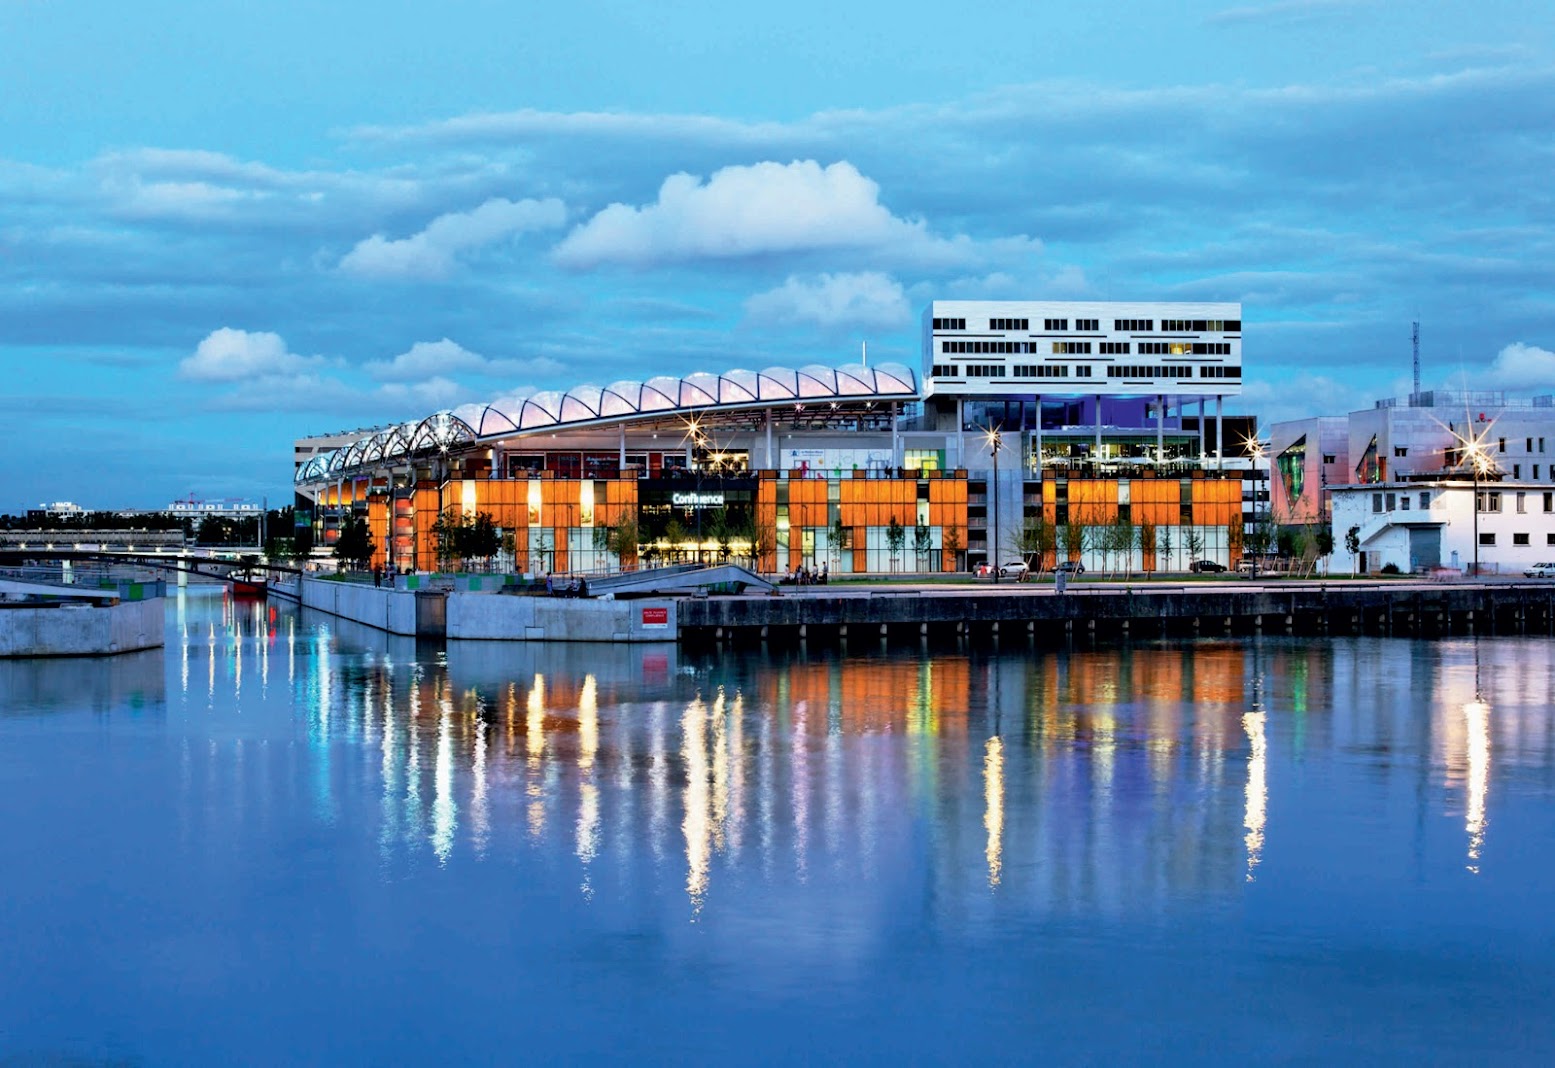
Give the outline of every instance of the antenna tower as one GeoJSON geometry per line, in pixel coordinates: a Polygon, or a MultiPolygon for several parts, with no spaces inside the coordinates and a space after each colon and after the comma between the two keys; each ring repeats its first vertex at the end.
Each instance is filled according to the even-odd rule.
{"type": "Polygon", "coordinates": [[[1412,322],[1413,379],[1413,394],[1411,400],[1412,406],[1420,405],[1421,382],[1420,353],[1419,342],[1419,320],[1412,322]]]}

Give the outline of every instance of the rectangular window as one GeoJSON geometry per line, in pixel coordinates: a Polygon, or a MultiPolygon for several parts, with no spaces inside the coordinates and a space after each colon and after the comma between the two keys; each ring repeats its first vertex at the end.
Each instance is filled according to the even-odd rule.
{"type": "Polygon", "coordinates": [[[1392,512],[1396,506],[1395,498],[1395,494],[1391,493],[1386,493],[1386,510],[1392,512]]]}
{"type": "Polygon", "coordinates": [[[1532,467],[1532,479],[1536,481],[1539,479],[1539,465],[1535,463],[1532,467]]]}
{"type": "Polygon", "coordinates": [[[1526,494],[1520,491],[1515,494],[1516,513],[1521,514],[1525,513],[1525,498],[1526,494]]]}
{"type": "Polygon", "coordinates": [[[1498,439],[1498,450],[1501,454],[1506,452],[1506,437],[1502,437],[1498,439]]]}
{"type": "Polygon", "coordinates": [[[1419,495],[1419,507],[1421,510],[1425,510],[1429,509],[1430,503],[1430,496],[1428,492],[1421,492],[1419,495]]]}
{"type": "Polygon", "coordinates": [[[1056,331],[1068,331],[1068,319],[1044,319],[1044,329],[1049,332],[1056,331]]]}
{"type": "Polygon", "coordinates": [[[1406,494],[1400,495],[1400,506],[1401,510],[1410,510],[1411,504],[1411,498],[1406,494]]]}
{"type": "Polygon", "coordinates": [[[1555,546],[1555,532],[1551,532],[1546,534],[1546,545],[1555,546]]]}
{"type": "Polygon", "coordinates": [[[1372,512],[1380,514],[1383,510],[1383,495],[1380,493],[1373,493],[1372,498],[1372,512]]]}
{"type": "Polygon", "coordinates": [[[1495,546],[1495,534],[1490,532],[1482,532],[1479,536],[1479,544],[1482,546],[1495,546]]]}
{"type": "Polygon", "coordinates": [[[1525,444],[1525,452],[1529,453],[1533,452],[1533,437],[1527,437],[1525,444]]]}
{"type": "Polygon", "coordinates": [[[1549,492],[1542,493],[1543,512],[1548,513],[1555,511],[1555,493],[1549,492]]]}
{"type": "Polygon", "coordinates": [[[1513,464],[1513,476],[1514,480],[1521,480],[1521,464],[1513,464]]]}
{"type": "Polygon", "coordinates": [[[1530,535],[1527,533],[1521,533],[1513,532],[1513,542],[1514,546],[1526,546],[1530,545],[1530,535]]]}
{"type": "Polygon", "coordinates": [[[1322,463],[1327,464],[1335,464],[1337,461],[1337,454],[1323,454],[1322,459],[1322,463]]]}
{"type": "Polygon", "coordinates": [[[1407,456],[1407,447],[1395,447],[1393,451],[1395,458],[1403,458],[1407,456]]]}

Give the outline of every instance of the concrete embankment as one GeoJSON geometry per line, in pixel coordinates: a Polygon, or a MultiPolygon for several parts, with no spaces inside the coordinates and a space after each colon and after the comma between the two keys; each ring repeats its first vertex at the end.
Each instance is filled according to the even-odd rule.
{"type": "Polygon", "coordinates": [[[1312,582],[1221,588],[1213,585],[1080,587],[1060,596],[1049,587],[996,592],[984,590],[866,591],[771,598],[742,597],[691,599],[679,603],[678,629],[681,640],[884,635],[938,631],[1059,635],[1077,632],[1134,633],[1142,636],[1246,633],[1262,630],[1308,633],[1442,634],[1468,632],[1550,632],[1555,623],[1555,585],[1328,584],[1312,582]]]}
{"type": "Polygon", "coordinates": [[[50,657],[103,656],[158,647],[164,644],[165,601],[161,597],[106,605],[93,605],[74,603],[6,605],[0,608],[0,657],[50,657]]]}
{"type": "Polygon", "coordinates": [[[865,587],[764,596],[662,597],[620,600],[553,598],[441,589],[406,591],[304,578],[302,604],[395,634],[463,640],[627,642],[815,639],[936,633],[1019,633],[1060,637],[1073,634],[1202,635],[1255,632],[1417,634],[1555,632],[1555,584],[1328,583],[1084,585],[1059,595],[1050,586],[997,589],[961,587],[919,588],[865,587]]]}

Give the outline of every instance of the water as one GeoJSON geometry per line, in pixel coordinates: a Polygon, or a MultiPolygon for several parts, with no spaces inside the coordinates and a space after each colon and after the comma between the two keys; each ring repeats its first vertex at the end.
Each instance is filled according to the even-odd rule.
{"type": "Polygon", "coordinates": [[[170,607],[168,649],[98,662],[0,662],[0,1058],[177,1063],[556,1061],[598,1056],[641,1061],[892,1060],[1545,1061],[1555,1055],[1554,720],[1549,698],[1555,642],[1542,638],[1203,641],[1057,651],[943,647],[692,656],[667,647],[420,646],[322,616],[191,595],[170,607]]]}

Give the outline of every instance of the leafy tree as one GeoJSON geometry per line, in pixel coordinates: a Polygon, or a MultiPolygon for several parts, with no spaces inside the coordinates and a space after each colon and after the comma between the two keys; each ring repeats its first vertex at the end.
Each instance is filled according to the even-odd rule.
{"type": "Polygon", "coordinates": [[[932,534],[930,529],[926,524],[919,523],[914,526],[914,548],[917,558],[917,565],[921,570],[927,562],[926,558],[932,549],[932,534]]]}
{"type": "Polygon", "coordinates": [[[834,559],[840,564],[840,552],[848,548],[849,536],[849,530],[844,524],[840,514],[832,521],[829,539],[834,559]]]}
{"type": "Polygon", "coordinates": [[[720,559],[726,561],[731,554],[733,531],[729,514],[726,508],[721,507],[713,511],[708,522],[708,533],[718,545],[718,551],[720,559]]]}
{"type": "Polygon", "coordinates": [[[1047,555],[1055,549],[1057,540],[1057,532],[1053,525],[1047,523],[1044,517],[1039,515],[1026,517],[1012,539],[1014,552],[1021,556],[1031,570],[1040,571],[1044,565],[1047,555]]]}
{"type": "Polygon", "coordinates": [[[1344,543],[1347,553],[1352,559],[1352,575],[1358,571],[1360,544],[1360,529],[1359,525],[1353,525],[1346,531],[1344,543]]]}
{"type": "Polygon", "coordinates": [[[1324,524],[1317,527],[1314,534],[1315,545],[1318,556],[1326,561],[1333,553],[1335,546],[1333,533],[1330,525],[1324,524]]]}
{"type": "Polygon", "coordinates": [[[1119,514],[1111,525],[1110,533],[1114,552],[1122,557],[1123,567],[1126,575],[1132,574],[1132,553],[1136,538],[1134,526],[1130,520],[1119,514]]]}
{"type": "Polygon", "coordinates": [[[371,560],[376,548],[374,541],[365,518],[353,514],[348,517],[342,529],[334,550],[335,559],[359,569],[366,566],[371,560]]]}
{"type": "Polygon", "coordinates": [[[616,555],[619,565],[623,570],[636,565],[639,548],[639,530],[636,517],[629,509],[624,511],[613,527],[607,528],[607,548],[616,555]]]}
{"type": "Polygon", "coordinates": [[[1091,530],[1071,511],[1067,521],[1060,527],[1060,533],[1064,558],[1070,560],[1077,560],[1082,557],[1086,549],[1092,546],[1094,540],[1091,530]]]}
{"type": "Polygon", "coordinates": [[[476,512],[473,522],[468,528],[464,550],[464,557],[483,561],[488,570],[501,547],[501,537],[490,514],[486,512],[476,512]]]}
{"type": "Polygon", "coordinates": [[[962,566],[960,554],[963,547],[963,541],[962,528],[955,523],[945,527],[942,534],[943,549],[950,552],[952,556],[952,570],[960,570],[962,566]]]}
{"type": "Polygon", "coordinates": [[[893,514],[887,528],[887,541],[893,569],[895,568],[897,560],[905,545],[906,535],[904,527],[893,514]]]}
{"type": "Polygon", "coordinates": [[[678,555],[683,551],[682,547],[688,536],[686,529],[677,517],[672,517],[666,524],[664,532],[664,539],[668,544],[668,553],[678,555]]]}
{"type": "Polygon", "coordinates": [[[1157,570],[1171,570],[1171,556],[1173,549],[1172,527],[1164,526],[1159,529],[1156,539],[1157,547],[1157,570]],[[1164,560],[1165,566],[1161,566],[1164,560]]]}
{"type": "MultiPolygon", "coordinates": [[[[1140,554],[1141,566],[1145,566],[1143,562],[1155,552],[1157,541],[1157,530],[1153,523],[1145,522],[1138,525],[1135,529],[1135,536],[1140,554]]],[[[1161,566],[1158,558],[1152,570],[1158,570],[1161,566]]]]}

